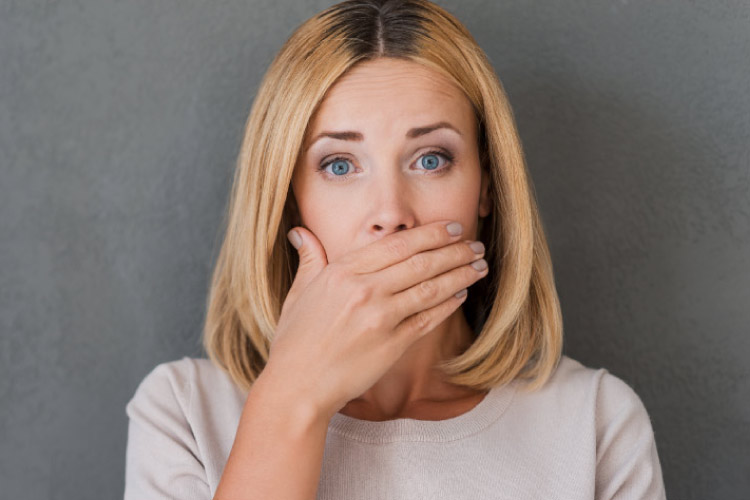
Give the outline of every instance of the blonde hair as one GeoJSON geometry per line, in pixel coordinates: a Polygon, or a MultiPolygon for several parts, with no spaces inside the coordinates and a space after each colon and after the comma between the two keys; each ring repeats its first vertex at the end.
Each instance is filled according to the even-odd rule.
{"type": "Polygon", "coordinates": [[[448,382],[483,391],[516,379],[528,379],[527,390],[535,390],[543,386],[554,371],[562,355],[562,315],[554,281],[551,259],[510,104],[489,60],[465,27],[450,13],[430,1],[349,0],[331,6],[300,25],[283,46],[264,75],[246,124],[223,228],[225,232],[211,281],[202,343],[211,361],[226,371],[235,383],[247,391],[265,366],[280,311],[298,265],[298,257],[285,235],[292,226],[290,210],[290,182],[310,120],[329,87],[356,63],[382,57],[406,59],[439,71],[462,89],[474,107],[479,124],[479,143],[482,168],[489,169],[493,213],[479,220],[478,238],[485,243],[489,274],[471,287],[463,309],[475,335],[473,343],[461,354],[440,364],[448,382]]]}

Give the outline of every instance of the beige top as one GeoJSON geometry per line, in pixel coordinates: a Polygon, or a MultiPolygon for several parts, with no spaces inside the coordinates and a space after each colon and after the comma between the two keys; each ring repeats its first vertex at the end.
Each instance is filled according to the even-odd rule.
{"type": "MultiPolygon", "coordinates": [[[[553,376],[543,388],[531,394],[518,390],[519,381],[491,389],[478,405],[457,417],[435,421],[399,419],[378,422],[361,420],[337,412],[329,423],[317,498],[346,500],[387,499],[499,499],[518,500],[561,499],[664,500],[665,496],[661,468],[650,420],[642,401],[629,385],[604,369],[588,368],[564,354],[553,376]]],[[[186,357],[157,365],[143,380],[125,409],[129,419],[124,500],[154,500],[159,499],[208,500],[213,497],[231,449],[246,396],[221,369],[206,359],[186,357]]]]}

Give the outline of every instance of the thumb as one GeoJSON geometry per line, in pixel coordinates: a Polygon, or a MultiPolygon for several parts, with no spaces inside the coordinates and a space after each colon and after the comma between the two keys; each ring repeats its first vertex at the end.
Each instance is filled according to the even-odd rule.
{"type": "Polygon", "coordinates": [[[303,289],[323,270],[328,263],[326,253],[322,245],[316,236],[310,231],[300,226],[296,226],[291,229],[287,235],[288,239],[297,250],[299,257],[299,266],[292,287],[299,287],[303,289]],[[294,233],[298,234],[299,238],[298,240],[294,233]]]}

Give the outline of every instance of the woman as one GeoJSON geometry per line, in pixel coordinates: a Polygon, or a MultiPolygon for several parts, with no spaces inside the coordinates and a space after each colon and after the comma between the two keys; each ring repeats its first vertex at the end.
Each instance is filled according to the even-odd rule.
{"type": "Polygon", "coordinates": [[[466,29],[449,12],[425,0],[401,1],[355,0],[334,5],[301,25],[284,45],[265,76],[248,120],[230,199],[225,236],[212,281],[203,341],[210,359],[185,358],[161,364],[146,377],[127,406],[129,423],[125,498],[236,499],[496,498],[664,499],[661,470],[649,417],[639,397],[627,384],[604,369],[594,370],[562,354],[562,320],[548,249],[508,100],[486,57],[466,29]]]}

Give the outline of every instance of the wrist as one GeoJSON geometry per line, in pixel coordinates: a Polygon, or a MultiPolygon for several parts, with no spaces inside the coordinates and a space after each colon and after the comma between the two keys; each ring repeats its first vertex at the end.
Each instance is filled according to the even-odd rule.
{"type": "Polygon", "coordinates": [[[316,400],[311,395],[311,390],[298,384],[288,376],[286,372],[280,371],[267,364],[253,385],[248,399],[253,396],[254,401],[259,401],[262,406],[279,418],[285,428],[290,429],[298,429],[303,433],[312,428],[327,427],[332,415],[316,400]]]}

